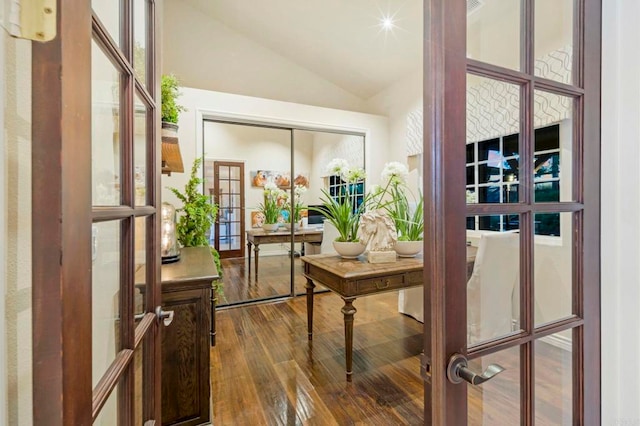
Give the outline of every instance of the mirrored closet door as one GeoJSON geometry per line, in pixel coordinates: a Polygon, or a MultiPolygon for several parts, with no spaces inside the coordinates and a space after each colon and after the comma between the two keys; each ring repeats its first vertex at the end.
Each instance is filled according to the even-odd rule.
{"type": "MultiPolygon", "coordinates": [[[[204,178],[204,190],[219,207],[216,222],[211,229],[209,242],[220,252],[224,277],[224,296],[219,299],[219,306],[227,306],[305,294],[305,280],[300,257],[308,254],[333,253],[332,242],[337,233],[324,223],[324,219],[319,213],[307,208],[320,205],[323,191],[331,195],[339,194],[343,183],[340,177],[331,175],[327,169],[329,162],[336,158],[344,158],[353,167],[364,167],[364,136],[325,131],[301,130],[273,125],[261,125],[205,119],[203,128],[204,178]]],[[[357,187],[364,195],[364,182],[357,187]]],[[[319,285],[315,291],[324,290],[319,285]]]]}

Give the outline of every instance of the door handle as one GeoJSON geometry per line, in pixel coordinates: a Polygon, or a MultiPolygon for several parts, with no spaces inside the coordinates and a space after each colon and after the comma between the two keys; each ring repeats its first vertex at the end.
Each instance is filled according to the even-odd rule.
{"type": "Polygon", "coordinates": [[[479,374],[471,370],[468,366],[468,360],[463,354],[454,354],[449,361],[447,369],[447,376],[450,382],[456,384],[460,383],[464,380],[473,385],[479,385],[491,379],[506,369],[497,364],[490,364],[485,371],[479,374]]]}
{"type": "Polygon", "coordinates": [[[156,315],[159,323],[162,319],[162,321],[165,327],[170,325],[172,323],[174,316],[174,312],[173,310],[167,311],[162,310],[161,306],[157,306],[156,309],[156,315]]]}

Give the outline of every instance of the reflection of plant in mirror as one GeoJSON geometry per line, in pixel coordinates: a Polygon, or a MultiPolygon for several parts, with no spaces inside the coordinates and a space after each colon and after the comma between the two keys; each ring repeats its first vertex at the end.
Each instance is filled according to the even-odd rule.
{"type": "Polygon", "coordinates": [[[182,106],[177,103],[177,99],[181,94],[179,90],[179,82],[176,76],[172,74],[167,75],[162,75],[161,84],[162,117],[162,121],[177,124],[179,113],[187,110],[182,106]]]}
{"type": "Polygon", "coordinates": [[[294,194],[295,202],[292,207],[290,198],[287,193],[287,196],[283,208],[287,210],[292,212],[292,218],[293,218],[290,222],[294,223],[298,223],[302,219],[301,215],[303,210],[305,210],[302,199],[303,194],[306,192],[307,188],[301,185],[296,185],[294,189],[294,194]]]}
{"type": "Polygon", "coordinates": [[[264,224],[276,224],[280,215],[281,209],[279,205],[279,201],[287,198],[288,196],[285,192],[279,189],[276,184],[272,182],[268,182],[264,187],[263,195],[264,199],[263,203],[259,203],[258,210],[264,214],[265,218],[264,224]]]}

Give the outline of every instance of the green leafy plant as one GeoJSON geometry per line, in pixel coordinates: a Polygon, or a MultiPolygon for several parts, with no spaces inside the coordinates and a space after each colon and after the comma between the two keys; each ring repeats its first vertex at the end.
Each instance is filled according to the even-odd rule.
{"type": "Polygon", "coordinates": [[[423,215],[424,209],[424,201],[421,193],[417,198],[415,205],[412,209],[405,192],[406,188],[403,188],[398,184],[390,186],[390,190],[393,201],[386,206],[386,210],[390,218],[394,221],[398,235],[398,241],[420,241],[423,239],[424,225],[424,219],[423,215]]]}
{"type": "Polygon", "coordinates": [[[382,178],[386,183],[384,190],[378,193],[379,200],[386,197],[389,200],[382,206],[386,211],[388,215],[394,222],[398,236],[398,241],[421,241],[423,238],[424,226],[424,201],[421,193],[417,197],[413,196],[413,202],[410,202],[407,193],[411,193],[406,184],[406,177],[408,173],[408,168],[404,164],[396,162],[386,163],[382,173],[382,178]],[[415,207],[411,208],[414,203],[415,207]]]}
{"type": "Polygon", "coordinates": [[[295,201],[292,206],[290,197],[287,196],[286,201],[284,204],[283,208],[290,211],[290,215],[287,219],[288,222],[295,223],[299,222],[302,218],[302,212],[307,208],[303,205],[302,196],[306,191],[306,187],[302,185],[295,185],[294,190],[295,201]]]}
{"type": "Polygon", "coordinates": [[[323,189],[320,199],[322,203],[322,207],[308,207],[310,210],[315,211],[323,215],[337,230],[339,234],[335,241],[344,242],[358,242],[359,240],[357,236],[359,227],[359,222],[362,211],[358,208],[354,208],[354,204],[352,203],[353,197],[345,192],[344,196],[333,198],[327,191],[323,189]]]}
{"type": "MultiPolygon", "coordinates": [[[[222,278],[222,268],[218,251],[209,245],[207,234],[211,227],[214,221],[218,211],[218,206],[211,203],[208,197],[200,192],[199,189],[203,181],[198,175],[198,171],[204,158],[197,158],[193,163],[189,180],[186,185],[183,192],[175,188],[168,188],[184,205],[175,211],[181,213],[177,226],[178,240],[183,247],[195,247],[204,246],[209,247],[213,256],[218,271],[218,275],[222,278]]],[[[219,293],[222,291],[222,281],[218,280],[214,285],[219,293]]]]}
{"type": "Polygon", "coordinates": [[[162,75],[161,82],[162,119],[163,122],[167,122],[177,124],[179,113],[186,110],[185,108],[177,103],[177,98],[181,95],[180,90],[179,82],[176,76],[172,74],[162,75]]]}
{"type": "Polygon", "coordinates": [[[365,179],[366,175],[361,168],[351,169],[345,159],[333,159],[328,166],[328,172],[332,174],[341,176],[344,183],[341,187],[341,194],[335,198],[323,188],[320,200],[322,203],[322,207],[308,207],[309,210],[315,211],[323,215],[337,230],[339,235],[335,240],[339,242],[358,242],[359,240],[357,236],[359,227],[360,217],[368,203],[367,197],[358,207],[356,204],[356,195],[352,189],[355,184],[365,179]]]}

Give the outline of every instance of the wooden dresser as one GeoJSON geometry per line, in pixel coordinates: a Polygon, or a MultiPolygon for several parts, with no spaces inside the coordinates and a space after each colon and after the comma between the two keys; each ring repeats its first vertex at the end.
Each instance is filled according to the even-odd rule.
{"type": "Polygon", "coordinates": [[[215,329],[212,320],[213,307],[212,302],[212,281],[219,277],[209,247],[188,247],[181,250],[180,261],[161,266],[162,288],[162,306],[165,311],[174,310],[174,321],[167,327],[162,327],[162,425],[197,425],[210,423],[210,366],[209,347],[210,335],[215,329]]]}

